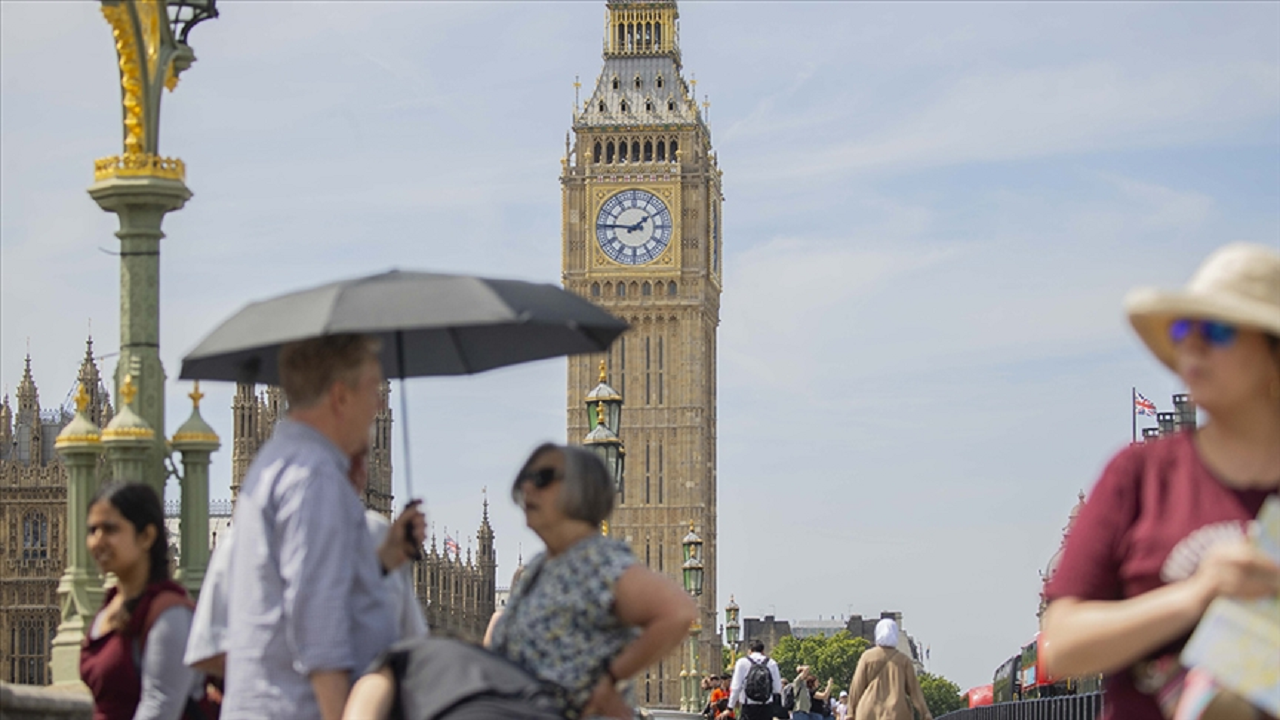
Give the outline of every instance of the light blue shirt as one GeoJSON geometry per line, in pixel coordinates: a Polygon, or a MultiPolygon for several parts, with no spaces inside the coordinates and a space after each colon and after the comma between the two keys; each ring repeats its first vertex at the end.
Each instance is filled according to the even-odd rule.
{"type": "Polygon", "coordinates": [[[308,674],[324,670],[350,670],[355,678],[395,640],[392,611],[381,577],[376,552],[365,526],[364,509],[348,479],[349,461],[339,448],[309,425],[284,420],[257,455],[240,490],[233,520],[236,535],[229,560],[226,694],[222,711],[223,720],[246,718],[318,719],[319,712],[308,674]]]}

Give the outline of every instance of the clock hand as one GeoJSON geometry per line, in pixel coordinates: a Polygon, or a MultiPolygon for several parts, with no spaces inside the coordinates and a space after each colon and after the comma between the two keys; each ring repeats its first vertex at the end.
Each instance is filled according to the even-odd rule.
{"type": "Polygon", "coordinates": [[[645,222],[649,220],[651,216],[647,215],[642,218],[635,224],[628,227],[629,232],[632,232],[640,230],[645,222]]]}

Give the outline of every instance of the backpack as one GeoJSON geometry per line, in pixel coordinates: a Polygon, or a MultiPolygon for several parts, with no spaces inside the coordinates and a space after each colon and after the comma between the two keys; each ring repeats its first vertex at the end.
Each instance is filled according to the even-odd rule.
{"type": "Polygon", "coordinates": [[[773,694],[773,684],[767,658],[763,659],[758,662],[750,658],[746,658],[751,665],[746,675],[744,686],[746,698],[753,702],[763,704],[771,701],[773,694]]]}
{"type": "Polygon", "coordinates": [[[790,683],[784,686],[781,704],[784,711],[790,712],[795,709],[795,694],[793,686],[790,683]]]}
{"type": "MultiPolygon", "coordinates": [[[[222,701],[221,682],[207,676],[205,692],[199,700],[187,696],[181,720],[219,720],[222,701]]],[[[146,644],[147,635],[157,618],[166,610],[176,605],[193,605],[187,595],[178,596],[174,593],[161,593],[152,601],[139,637],[137,638],[135,664],[141,672],[141,663],[142,651],[146,644]]]]}

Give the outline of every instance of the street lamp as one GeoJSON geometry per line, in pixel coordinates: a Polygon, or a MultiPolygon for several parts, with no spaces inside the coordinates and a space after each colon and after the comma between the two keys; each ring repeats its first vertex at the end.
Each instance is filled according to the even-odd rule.
{"type": "MultiPolygon", "coordinates": [[[[704,567],[702,561],[702,551],[703,541],[695,532],[693,522],[690,521],[689,531],[682,541],[684,561],[682,568],[682,576],[684,589],[697,599],[702,593],[703,589],[704,567]]],[[[701,708],[700,677],[698,666],[697,640],[701,630],[700,613],[691,624],[689,638],[690,670],[683,684],[682,712],[698,712],[701,708]]]]}
{"type": "Polygon", "coordinates": [[[682,543],[684,553],[683,576],[684,588],[696,598],[702,594],[703,587],[704,567],[702,561],[702,550],[703,542],[694,530],[692,522],[690,522],[690,528],[682,543]]]}
{"type": "Polygon", "coordinates": [[[730,602],[725,608],[725,614],[726,618],[725,627],[725,638],[732,650],[735,661],[740,637],[740,632],[741,628],[739,618],[740,609],[731,594],[730,602]]]}
{"type": "MultiPolygon", "coordinates": [[[[617,434],[603,422],[598,422],[584,440],[584,445],[597,454],[604,463],[614,482],[615,488],[619,490],[623,475],[625,460],[625,451],[621,441],[617,434]]],[[[607,410],[602,400],[597,407],[596,417],[606,416],[607,410]]]]}
{"type": "Polygon", "coordinates": [[[607,384],[606,363],[602,359],[599,366],[599,384],[587,394],[585,401],[588,414],[588,427],[593,428],[597,425],[601,416],[603,416],[605,425],[616,435],[620,434],[621,421],[621,414],[623,402],[622,396],[617,391],[607,384]],[[600,412],[600,403],[603,403],[604,412],[600,412]]]}

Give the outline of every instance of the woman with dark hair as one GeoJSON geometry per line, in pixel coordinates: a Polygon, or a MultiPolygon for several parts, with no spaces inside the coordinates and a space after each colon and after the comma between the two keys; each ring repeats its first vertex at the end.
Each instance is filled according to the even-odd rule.
{"type": "Polygon", "coordinates": [[[113,483],[103,486],[89,504],[86,546],[104,574],[113,573],[118,581],[106,594],[81,651],[80,676],[94,695],[94,720],[174,720],[182,716],[194,692],[202,690],[202,676],[184,665],[183,656],[194,605],[182,587],[170,579],[168,547],[161,501],[151,486],[139,483],[113,483]]]}
{"type": "Polygon", "coordinates": [[[1214,696],[1210,685],[1190,682],[1199,671],[1185,672],[1178,659],[1185,642],[1215,598],[1275,598],[1280,589],[1280,568],[1247,540],[1248,530],[1266,500],[1280,491],[1280,254],[1270,247],[1240,243],[1220,248],[1205,260],[1186,288],[1180,291],[1136,290],[1125,301],[1131,325],[1154,356],[1180,378],[1207,419],[1201,427],[1123,449],[1104,470],[1073,525],[1061,561],[1046,590],[1049,603],[1042,626],[1042,658],[1049,673],[1058,677],[1106,674],[1104,720],[1147,720],[1200,715],[1197,707],[1241,717],[1260,717],[1262,713],[1231,692],[1214,696]],[[1210,692],[1183,692],[1194,687],[1210,692]]]}

